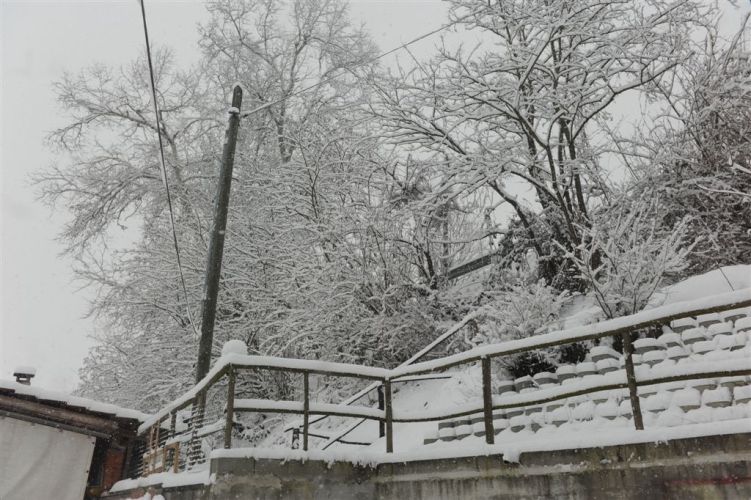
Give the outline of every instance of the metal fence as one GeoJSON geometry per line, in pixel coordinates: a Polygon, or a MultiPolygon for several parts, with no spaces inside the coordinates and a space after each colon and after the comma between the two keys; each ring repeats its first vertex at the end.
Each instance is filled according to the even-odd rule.
{"type": "Polygon", "coordinates": [[[394,446],[394,423],[438,421],[472,415],[483,415],[486,443],[494,444],[493,411],[533,406],[582,395],[618,389],[628,389],[635,429],[644,429],[639,399],[639,387],[676,381],[751,375],[748,363],[666,374],[656,377],[637,379],[633,358],[632,335],[680,319],[751,306],[751,290],[743,290],[704,300],[664,307],[567,331],[549,333],[517,341],[483,346],[445,358],[389,369],[307,360],[238,355],[222,356],[207,376],[190,391],[159,412],[138,430],[147,442],[138,473],[144,475],[166,470],[179,471],[192,468],[205,461],[211,449],[233,447],[233,433],[243,428],[236,416],[250,412],[298,414],[302,416],[302,450],[309,449],[311,417],[319,416],[353,417],[381,422],[385,438],[385,452],[392,453],[394,446]],[[589,383],[585,388],[561,386],[547,391],[541,396],[534,393],[522,394],[512,402],[494,400],[492,389],[492,359],[558,346],[608,337],[620,337],[624,347],[624,376],[618,379],[603,377],[600,383],[589,383]],[[392,385],[420,375],[438,373],[453,367],[479,362],[482,373],[482,404],[456,410],[421,415],[393,413],[392,385]],[[328,404],[311,401],[310,375],[353,378],[372,381],[382,388],[382,402],[374,407],[372,399],[361,399],[370,406],[351,404],[328,404]],[[245,374],[258,371],[279,371],[302,376],[302,401],[279,401],[239,398],[236,389],[245,374]]]}

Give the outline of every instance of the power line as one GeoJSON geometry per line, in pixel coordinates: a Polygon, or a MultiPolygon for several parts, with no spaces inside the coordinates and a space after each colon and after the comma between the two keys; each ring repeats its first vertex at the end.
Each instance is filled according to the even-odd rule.
{"type": "Polygon", "coordinates": [[[472,13],[458,18],[427,33],[421,35],[390,50],[380,54],[350,68],[344,68],[337,74],[331,76],[321,81],[303,88],[288,95],[271,102],[262,105],[241,114],[242,119],[258,112],[280,103],[288,99],[309,91],[319,86],[332,82],[344,74],[344,72],[350,72],[360,67],[371,64],[400,50],[404,49],[445,29],[453,26],[470,17],[477,15],[477,13],[472,13]]]}
{"type": "MultiPolygon", "coordinates": [[[[198,336],[188,303],[188,295],[182,266],[169,185],[164,157],[164,150],[161,132],[161,123],[157,101],[155,80],[146,19],[144,0],[139,0],[142,16],[153,103],[156,120],[162,178],[165,189],[175,252],[181,284],[186,302],[185,306],[189,321],[194,333],[198,336]]],[[[341,72],[316,83],[303,88],[277,100],[267,103],[241,114],[241,117],[245,118],[286,100],[331,82],[342,76],[344,71],[352,71],[360,67],[371,64],[392,54],[457,24],[477,13],[473,13],[458,18],[431,31],[423,34],[385,52],[371,58],[350,68],[346,68],[341,72]]]]}
{"type": "Polygon", "coordinates": [[[147,25],[144,0],[139,0],[142,16],[147,58],[153,103],[156,121],[162,178],[165,189],[169,215],[174,247],[179,274],[183,292],[185,297],[185,307],[190,325],[195,335],[198,336],[198,332],[195,326],[190,310],[186,285],[181,260],[170,190],[165,161],[163,142],[161,133],[162,129],[160,116],[158,108],[155,80],[147,25]]]}

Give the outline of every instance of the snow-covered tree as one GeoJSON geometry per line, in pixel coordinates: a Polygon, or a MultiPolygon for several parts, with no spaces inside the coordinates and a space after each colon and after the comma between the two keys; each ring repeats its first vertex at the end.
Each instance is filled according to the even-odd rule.
{"type": "MultiPolygon", "coordinates": [[[[190,385],[194,368],[201,292],[227,96],[236,81],[246,90],[237,150],[215,334],[214,354],[229,339],[243,339],[251,353],[395,365],[434,338],[442,321],[458,320],[452,296],[439,294],[442,275],[463,246],[445,235],[474,228],[448,200],[426,203],[412,171],[396,168],[369,128],[372,119],[364,112],[368,89],[359,77],[371,76],[373,45],[361,30],[348,24],[345,5],[338,1],[265,2],[236,0],[210,3],[210,20],[201,28],[204,58],[197,69],[183,73],[172,67],[168,52],[158,52],[156,68],[169,180],[173,187],[175,217],[188,297],[182,290],[158,165],[157,135],[144,60],[120,71],[95,66],[78,77],[65,76],[56,88],[72,123],[50,137],[74,159],[39,176],[45,198],[67,205],[74,220],[62,236],[79,260],[78,277],[100,291],[91,308],[100,324],[95,346],[82,369],[82,392],[99,398],[145,409],[155,409],[190,385]],[[133,241],[124,247],[101,252],[125,223],[133,241]]],[[[288,397],[295,388],[287,378],[260,376],[245,387],[255,397],[288,397]]]]}
{"type": "Polygon", "coordinates": [[[452,0],[450,13],[457,28],[479,40],[475,46],[442,47],[437,57],[378,85],[382,102],[373,107],[394,143],[413,148],[417,147],[445,167],[440,192],[451,189],[472,193],[483,188],[508,206],[526,232],[529,243],[541,258],[543,275],[550,281],[567,268],[556,245],[549,245],[550,238],[569,251],[582,244],[582,231],[590,225],[590,212],[610,188],[605,179],[598,143],[591,138],[597,121],[607,115],[610,106],[626,94],[646,89],[688,58],[687,41],[692,20],[701,17],[696,3],[690,1],[604,2],[585,0],[524,0],[486,3],[467,0],[452,0]],[[533,194],[526,197],[518,193],[525,190],[533,194]],[[536,227],[536,220],[544,226],[543,231],[536,227]]]}
{"type": "Polygon", "coordinates": [[[587,283],[599,306],[608,319],[631,314],[643,309],[660,286],[665,284],[666,279],[675,278],[687,267],[687,257],[694,245],[686,237],[687,220],[680,221],[668,231],[661,231],[661,223],[655,209],[659,203],[635,195],[636,199],[617,205],[607,217],[597,218],[605,222],[595,222],[585,233],[586,243],[582,243],[578,249],[569,256],[581,278],[587,283]],[[595,253],[600,254],[600,259],[594,260],[595,253]]]}
{"type": "Polygon", "coordinates": [[[751,256],[749,237],[751,232],[751,144],[748,139],[751,129],[751,51],[741,43],[743,30],[748,20],[747,16],[737,34],[728,41],[723,41],[714,26],[708,26],[706,35],[696,47],[694,57],[681,66],[674,79],[663,81],[656,87],[666,102],[646,135],[622,149],[635,152],[632,162],[639,175],[638,190],[649,190],[654,198],[660,200],[659,212],[665,214],[664,221],[668,227],[684,217],[689,217],[687,232],[699,242],[689,256],[690,272],[701,272],[725,265],[750,262],[751,256]]]}

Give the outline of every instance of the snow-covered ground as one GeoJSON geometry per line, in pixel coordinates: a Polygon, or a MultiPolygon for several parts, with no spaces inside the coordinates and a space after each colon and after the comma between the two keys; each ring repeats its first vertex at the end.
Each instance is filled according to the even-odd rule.
{"type": "MultiPolygon", "coordinates": [[[[653,309],[657,307],[726,293],[751,287],[751,265],[735,265],[713,270],[703,274],[694,276],[664,288],[656,292],[651,299],[645,309],[653,309]]],[[[591,295],[579,295],[574,297],[562,313],[562,319],[548,326],[547,331],[566,329],[588,324],[603,320],[604,316],[591,295]]]]}

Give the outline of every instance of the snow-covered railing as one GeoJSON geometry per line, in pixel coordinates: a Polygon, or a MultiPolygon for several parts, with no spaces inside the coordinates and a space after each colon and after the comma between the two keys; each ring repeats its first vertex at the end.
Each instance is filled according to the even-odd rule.
{"type": "MultiPolygon", "coordinates": [[[[461,320],[408,359],[398,366],[400,367],[407,366],[416,363],[421,359],[455,335],[465,327],[472,320],[477,316],[475,312],[465,315],[461,320]]],[[[383,395],[383,387],[381,383],[376,382],[357,392],[340,403],[344,405],[351,405],[377,390],[379,402],[382,403],[383,395]]],[[[334,436],[323,436],[330,441],[323,447],[323,450],[337,442],[344,442],[342,439],[353,430],[359,426],[363,421],[356,422],[348,428],[334,436]]],[[[295,421],[288,424],[284,429],[285,432],[293,431],[297,433],[301,432],[302,424],[300,421],[295,421]]],[[[420,375],[401,378],[393,382],[404,383],[412,382],[419,379],[420,375]]],[[[310,424],[317,423],[326,418],[326,416],[319,416],[318,418],[311,420],[310,424]]]]}
{"type": "Polygon", "coordinates": [[[513,355],[545,348],[626,334],[631,332],[665,324],[675,320],[728,310],[751,306],[751,288],[690,301],[680,302],[643,311],[630,315],[600,322],[511,341],[477,347],[461,353],[438,359],[395,368],[391,373],[391,378],[427,373],[477,361],[483,358],[513,355]]]}
{"type": "MultiPolygon", "coordinates": [[[[494,444],[493,411],[537,405],[577,396],[615,389],[628,389],[634,423],[637,429],[643,429],[638,387],[677,381],[751,375],[751,359],[728,360],[719,366],[715,363],[700,363],[687,366],[672,366],[668,369],[634,368],[631,333],[679,319],[751,306],[751,288],[698,300],[672,304],[617,319],[514,341],[484,346],[440,359],[389,369],[320,361],[253,356],[234,353],[221,356],[206,377],[189,391],[142,424],[138,433],[149,435],[147,456],[156,457],[164,442],[173,447],[184,440],[174,438],[179,433],[190,434],[186,459],[188,466],[199,461],[201,436],[223,431],[223,448],[231,448],[236,412],[289,413],[303,415],[303,450],[307,450],[311,415],[339,416],[378,420],[384,424],[387,454],[393,451],[393,423],[435,421],[477,414],[483,414],[486,442],[494,444]],[[491,387],[491,359],[587,340],[616,336],[622,337],[625,357],[624,369],[568,384],[505,397],[493,395],[491,387]],[[394,413],[392,405],[392,383],[404,378],[445,370],[453,366],[480,362],[482,370],[482,399],[463,407],[430,412],[394,413]],[[344,404],[323,404],[310,401],[309,378],[311,374],[373,380],[383,387],[383,408],[374,408],[344,404]],[[303,374],[303,401],[277,401],[236,398],[236,381],[243,372],[269,370],[303,374]],[[193,407],[186,431],[177,431],[177,413],[188,406],[193,407]],[[217,410],[207,418],[209,399],[217,410]]],[[[172,464],[176,471],[180,453],[174,452],[170,461],[166,454],[159,460],[153,460],[163,469],[172,464]]],[[[158,471],[152,467],[148,472],[158,471]]]]}
{"type": "MultiPolygon", "coordinates": [[[[666,324],[673,320],[748,306],[751,301],[751,288],[690,301],[680,302],[647,310],[628,316],[563,330],[512,341],[482,346],[454,355],[426,362],[419,362],[428,352],[464,327],[475,315],[470,314],[415,355],[391,371],[391,377],[394,381],[413,376],[424,374],[478,361],[485,357],[491,358],[523,353],[549,347],[619,335],[653,326],[666,324]]],[[[375,383],[346,400],[341,404],[351,404],[370,392],[381,388],[380,384],[375,383]]],[[[359,424],[355,423],[352,428],[331,439],[327,446],[338,440],[359,424]]],[[[300,427],[298,422],[286,426],[285,431],[300,427]]]]}

